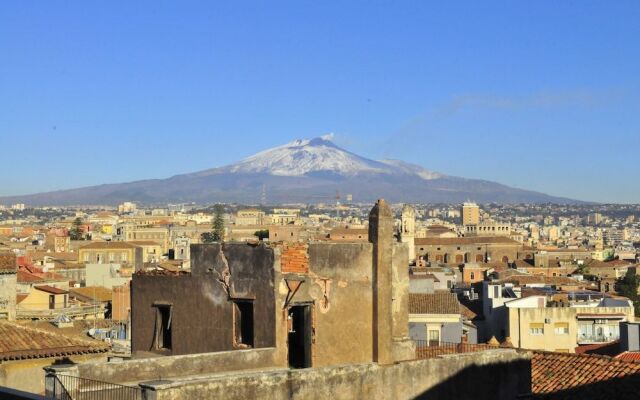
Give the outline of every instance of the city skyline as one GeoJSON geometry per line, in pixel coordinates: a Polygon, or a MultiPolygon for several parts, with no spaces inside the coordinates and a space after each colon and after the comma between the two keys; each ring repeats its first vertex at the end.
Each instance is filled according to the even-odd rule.
{"type": "Polygon", "coordinates": [[[159,178],[226,165],[279,143],[334,132],[336,144],[372,159],[396,158],[451,175],[485,179],[560,196],[600,202],[638,203],[640,189],[630,183],[638,169],[634,159],[639,145],[638,98],[640,58],[635,50],[640,7],[632,2],[575,4],[542,4],[460,3],[455,6],[413,3],[391,8],[384,4],[336,4],[282,3],[279,8],[246,3],[239,7],[191,3],[181,7],[151,3],[123,4],[119,7],[8,4],[0,20],[0,52],[13,56],[0,66],[0,124],[7,165],[16,166],[15,171],[0,178],[0,197],[110,183],[159,178]]]}

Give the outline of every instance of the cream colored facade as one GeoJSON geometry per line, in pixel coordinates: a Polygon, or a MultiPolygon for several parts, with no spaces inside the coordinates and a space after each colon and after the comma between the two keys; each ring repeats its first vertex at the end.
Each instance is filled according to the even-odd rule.
{"type": "Polygon", "coordinates": [[[634,310],[632,306],[622,307],[580,306],[550,307],[545,296],[531,296],[505,302],[508,312],[508,334],[514,346],[519,348],[573,353],[579,344],[604,343],[619,339],[619,323],[623,321],[634,321],[634,310]]]}
{"type": "Polygon", "coordinates": [[[265,214],[263,211],[255,209],[248,209],[246,210],[239,210],[236,215],[235,221],[235,225],[240,226],[261,226],[264,224],[265,214]]]}
{"type": "Polygon", "coordinates": [[[464,203],[462,209],[462,225],[478,225],[480,222],[480,209],[478,205],[474,203],[464,203]]]}
{"type": "Polygon", "coordinates": [[[278,225],[297,224],[300,222],[299,213],[275,213],[268,216],[270,224],[274,225],[278,225]]]}
{"type": "Polygon", "coordinates": [[[134,241],[153,241],[159,243],[162,247],[162,252],[163,254],[168,252],[170,244],[170,236],[168,226],[146,226],[127,224],[122,224],[117,227],[116,240],[129,242],[134,241]]]}
{"type": "Polygon", "coordinates": [[[401,219],[400,237],[402,243],[407,243],[409,248],[409,262],[415,262],[416,258],[415,249],[415,235],[416,237],[415,210],[409,205],[405,205],[402,212],[401,219]]]}
{"type": "Polygon", "coordinates": [[[21,301],[18,306],[20,309],[29,310],[36,310],[55,309],[53,310],[63,309],[68,307],[68,294],[65,290],[64,293],[52,293],[42,290],[35,286],[33,291],[31,291],[28,296],[21,301]]]}
{"type": "Polygon", "coordinates": [[[152,241],[132,241],[130,242],[126,242],[136,246],[142,248],[142,257],[143,262],[159,262],[164,254],[162,245],[156,242],[152,241]]]}
{"type": "Polygon", "coordinates": [[[511,233],[511,228],[510,224],[506,223],[502,223],[492,221],[488,222],[484,222],[477,224],[473,224],[471,225],[465,224],[464,228],[464,232],[465,236],[505,236],[509,237],[511,233]]]}
{"type": "Polygon", "coordinates": [[[115,263],[126,265],[135,263],[135,252],[136,248],[133,244],[121,242],[97,242],[84,246],[78,250],[78,261],[85,264],[90,263],[100,264],[115,263]]]}

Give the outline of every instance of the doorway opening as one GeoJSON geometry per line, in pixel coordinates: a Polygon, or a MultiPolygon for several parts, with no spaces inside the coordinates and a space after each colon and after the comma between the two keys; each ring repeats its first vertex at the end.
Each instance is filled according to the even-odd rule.
{"type": "Polygon", "coordinates": [[[254,331],[253,308],[253,301],[245,301],[237,300],[233,302],[234,306],[233,308],[234,318],[234,335],[235,345],[238,347],[254,347],[254,331]]]}
{"type": "Polygon", "coordinates": [[[311,368],[312,323],[311,318],[311,304],[304,304],[302,305],[293,305],[288,310],[288,360],[290,368],[311,368]]]}

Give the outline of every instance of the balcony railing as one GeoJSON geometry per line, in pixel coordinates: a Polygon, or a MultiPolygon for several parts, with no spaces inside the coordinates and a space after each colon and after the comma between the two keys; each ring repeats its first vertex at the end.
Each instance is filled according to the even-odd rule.
{"type": "Polygon", "coordinates": [[[45,399],[67,400],[141,400],[143,397],[141,388],[128,386],[65,375],[50,373],[46,375],[46,385],[45,399]]]}
{"type": "Polygon", "coordinates": [[[423,340],[414,340],[416,347],[416,358],[419,359],[435,358],[443,355],[454,354],[458,354],[478,352],[497,348],[499,347],[486,344],[453,343],[445,342],[439,342],[423,340]]]}
{"type": "Polygon", "coordinates": [[[619,340],[619,335],[579,335],[578,338],[578,343],[603,343],[612,342],[618,340],[619,340]]]}
{"type": "Polygon", "coordinates": [[[104,310],[102,306],[88,305],[77,305],[68,307],[50,309],[46,308],[40,308],[34,309],[18,306],[16,309],[16,313],[17,319],[52,319],[60,315],[65,315],[69,317],[85,316],[90,315],[97,315],[99,316],[104,315],[104,310]]]}

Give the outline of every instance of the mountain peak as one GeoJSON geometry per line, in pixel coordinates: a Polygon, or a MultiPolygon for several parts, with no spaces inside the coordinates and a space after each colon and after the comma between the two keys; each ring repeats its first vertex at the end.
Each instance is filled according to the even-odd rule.
{"type": "Polygon", "coordinates": [[[299,147],[309,146],[320,147],[318,146],[338,147],[333,143],[334,133],[329,133],[316,138],[308,139],[298,139],[279,147],[288,147],[286,148],[299,147]]]}
{"type": "Polygon", "coordinates": [[[298,139],[281,146],[266,150],[244,159],[237,163],[221,169],[227,172],[240,173],[264,173],[279,176],[302,176],[311,173],[330,173],[345,176],[352,176],[361,173],[385,173],[388,168],[385,164],[356,155],[337,146],[332,142],[333,134],[329,134],[311,139],[298,139]]]}

